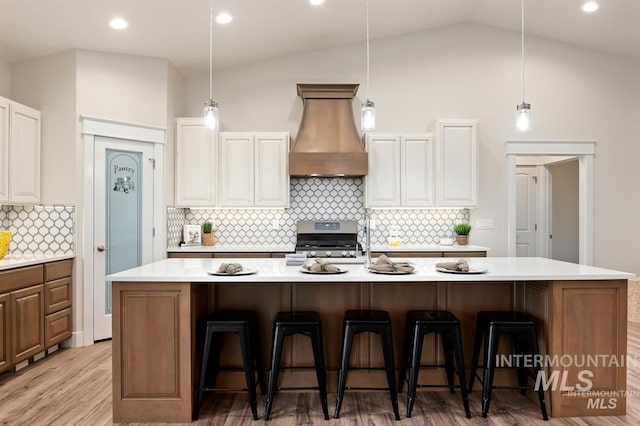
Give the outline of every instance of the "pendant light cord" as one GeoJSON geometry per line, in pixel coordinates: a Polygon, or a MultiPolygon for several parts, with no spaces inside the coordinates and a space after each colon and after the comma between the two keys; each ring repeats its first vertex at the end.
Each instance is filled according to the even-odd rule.
{"type": "Polygon", "coordinates": [[[371,99],[369,96],[370,76],[370,59],[369,48],[370,50],[369,43],[369,0],[366,0],[366,81],[367,87],[366,91],[367,95],[367,100],[371,99]]]}
{"type": "Polygon", "coordinates": [[[213,76],[212,71],[213,49],[213,0],[210,0],[210,22],[209,45],[209,76],[210,96],[210,100],[214,99],[213,98],[212,92],[213,76]]]}
{"type": "Polygon", "coordinates": [[[524,10],[524,0],[521,0],[521,68],[522,90],[522,95],[523,103],[525,103],[525,81],[524,60],[524,27],[525,23],[524,10]]]}

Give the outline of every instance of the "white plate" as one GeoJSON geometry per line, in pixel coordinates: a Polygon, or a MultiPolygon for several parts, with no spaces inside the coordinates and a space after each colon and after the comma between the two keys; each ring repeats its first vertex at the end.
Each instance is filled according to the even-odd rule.
{"type": "Polygon", "coordinates": [[[210,275],[223,276],[230,276],[249,275],[254,274],[258,272],[258,270],[254,269],[244,269],[240,271],[232,274],[230,273],[226,273],[215,271],[208,271],[206,272],[210,275]]]}
{"type": "Polygon", "coordinates": [[[489,270],[482,268],[469,268],[471,269],[467,272],[463,271],[452,270],[440,267],[435,267],[436,271],[440,272],[458,274],[480,274],[485,273],[489,270]]]}
{"type": "Polygon", "coordinates": [[[301,272],[309,274],[321,274],[319,275],[328,274],[339,274],[348,272],[348,270],[346,269],[340,269],[336,272],[324,271],[319,271],[317,272],[308,270],[304,268],[300,268],[300,272],[301,272]]]}
{"type": "Polygon", "coordinates": [[[368,269],[369,272],[377,274],[396,275],[404,275],[411,274],[415,273],[415,270],[410,272],[408,271],[382,271],[378,270],[368,269]]]}

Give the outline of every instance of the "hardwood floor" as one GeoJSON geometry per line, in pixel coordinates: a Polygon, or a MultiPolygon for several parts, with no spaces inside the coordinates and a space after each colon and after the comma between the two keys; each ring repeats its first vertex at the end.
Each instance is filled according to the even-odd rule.
{"type": "MultiPolygon", "coordinates": [[[[636,425],[640,424],[640,396],[629,396],[626,417],[553,418],[548,422],[542,421],[538,407],[532,402],[513,391],[495,391],[488,420],[480,417],[480,392],[474,392],[470,397],[472,419],[464,418],[459,393],[437,392],[420,392],[411,418],[405,418],[406,394],[400,394],[401,422],[393,421],[388,392],[347,392],[339,420],[324,421],[317,393],[282,392],[277,394],[272,411],[271,425],[321,425],[326,423],[336,425],[476,425],[636,425]]],[[[53,354],[44,362],[39,362],[19,372],[0,374],[0,424],[21,425],[98,425],[112,424],[111,353],[111,342],[103,342],[86,348],[64,349],[53,354]]],[[[249,424],[269,424],[263,421],[253,422],[245,393],[207,393],[204,398],[198,421],[192,424],[230,426],[249,424]]],[[[640,358],[640,323],[630,322],[628,330],[628,351],[630,356],[640,358]]],[[[628,368],[628,390],[640,394],[640,365],[628,368]]],[[[333,413],[335,394],[329,394],[329,411],[333,413]]],[[[261,415],[265,406],[260,406],[259,410],[261,415]]]]}

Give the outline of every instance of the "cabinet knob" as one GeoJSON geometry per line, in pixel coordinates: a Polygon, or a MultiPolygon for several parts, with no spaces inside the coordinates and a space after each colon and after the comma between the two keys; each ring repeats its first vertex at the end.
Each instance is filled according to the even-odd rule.
{"type": "Polygon", "coordinates": [[[104,252],[106,249],[104,245],[98,245],[96,248],[98,252],[104,252]]]}

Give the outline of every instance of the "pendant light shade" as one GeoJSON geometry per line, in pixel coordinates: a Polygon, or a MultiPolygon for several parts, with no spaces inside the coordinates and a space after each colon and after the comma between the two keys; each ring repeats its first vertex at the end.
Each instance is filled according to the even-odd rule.
{"type": "Polygon", "coordinates": [[[218,103],[213,100],[213,89],[212,91],[213,83],[212,65],[213,57],[213,0],[210,0],[210,12],[209,54],[209,101],[205,102],[204,111],[204,123],[207,128],[211,130],[217,130],[219,121],[218,108],[218,103]]]}
{"type": "Polygon", "coordinates": [[[370,131],[375,130],[375,103],[367,99],[365,103],[362,104],[361,115],[361,129],[364,131],[370,131]]]}
{"type": "Polygon", "coordinates": [[[531,117],[532,119],[531,105],[525,101],[524,69],[524,0],[521,0],[521,67],[522,89],[522,103],[516,106],[516,132],[529,132],[531,129],[531,117]]]}
{"type": "Polygon", "coordinates": [[[367,100],[362,104],[361,111],[361,130],[366,131],[371,131],[375,130],[376,124],[375,107],[375,103],[369,100],[370,63],[369,46],[369,0],[366,0],[366,84],[367,100]]]}

